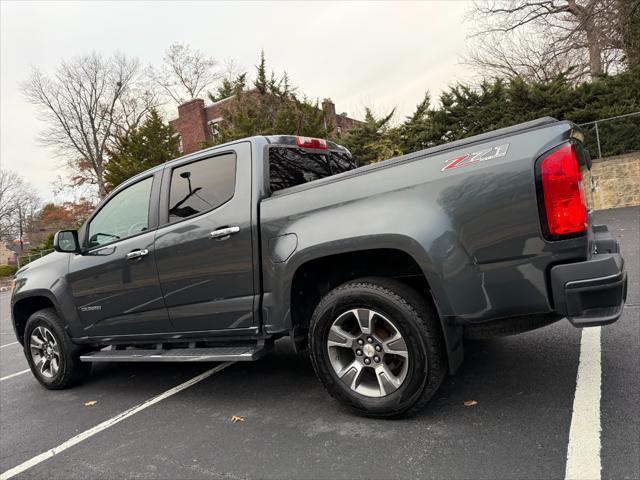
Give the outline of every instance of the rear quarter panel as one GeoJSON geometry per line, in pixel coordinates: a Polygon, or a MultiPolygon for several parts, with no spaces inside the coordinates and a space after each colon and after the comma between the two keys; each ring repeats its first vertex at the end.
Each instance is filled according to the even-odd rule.
{"type": "Polygon", "coordinates": [[[291,283],[296,270],[307,261],[339,253],[377,248],[396,248],[411,255],[425,274],[441,317],[464,322],[474,322],[525,314],[551,312],[547,286],[548,267],[557,262],[583,258],[586,253],[586,237],[557,242],[547,242],[542,238],[534,178],[534,161],[546,151],[567,140],[571,130],[571,124],[559,122],[509,136],[494,138],[461,148],[443,151],[433,155],[417,153],[318,181],[277,194],[260,202],[260,217],[264,297],[263,318],[265,329],[271,333],[291,328],[290,311],[291,283]],[[456,156],[509,143],[506,156],[460,168],[442,171],[444,164],[456,156]],[[293,250],[285,259],[281,253],[293,250]],[[288,244],[279,248],[280,241],[288,244]]]}

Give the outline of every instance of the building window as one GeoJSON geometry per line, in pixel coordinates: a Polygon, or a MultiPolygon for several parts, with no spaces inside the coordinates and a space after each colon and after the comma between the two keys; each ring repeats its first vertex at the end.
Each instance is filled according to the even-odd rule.
{"type": "Polygon", "coordinates": [[[175,136],[178,140],[178,150],[180,153],[184,153],[184,147],[183,142],[182,135],[176,133],[175,136]]]}
{"type": "Polygon", "coordinates": [[[217,118],[208,122],[208,125],[209,131],[211,135],[214,140],[220,133],[220,124],[222,120],[222,118],[217,118]]]}

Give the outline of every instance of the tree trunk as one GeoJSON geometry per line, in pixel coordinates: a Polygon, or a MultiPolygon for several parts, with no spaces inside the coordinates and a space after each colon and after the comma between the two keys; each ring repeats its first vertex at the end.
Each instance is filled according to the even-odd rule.
{"type": "Polygon", "coordinates": [[[624,51],[628,68],[632,69],[640,65],[640,3],[636,0],[618,0],[619,24],[618,28],[621,39],[621,47],[624,51]]]}
{"type": "Polygon", "coordinates": [[[98,194],[101,199],[105,197],[107,194],[106,188],[104,182],[100,180],[98,182],[98,194]]]}
{"type": "Polygon", "coordinates": [[[576,0],[568,0],[568,11],[575,16],[578,22],[579,28],[585,32],[587,40],[587,46],[589,54],[589,68],[592,81],[597,81],[603,75],[602,50],[598,28],[595,22],[595,9],[596,5],[599,0],[591,0],[587,6],[582,6],[577,4],[576,0]]]}
{"type": "Polygon", "coordinates": [[[585,23],[585,27],[587,38],[589,56],[590,74],[593,81],[597,81],[603,74],[602,53],[598,33],[592,19],[586,19],[585,23]]]}
{"type": "Polygon", "coordinates": [[[104,169],[101,165],[95,165],[96,180],[98,188],[98,194],[101,199],[105,197],[108,193],[106,187],[104,176],[104,169]]]}

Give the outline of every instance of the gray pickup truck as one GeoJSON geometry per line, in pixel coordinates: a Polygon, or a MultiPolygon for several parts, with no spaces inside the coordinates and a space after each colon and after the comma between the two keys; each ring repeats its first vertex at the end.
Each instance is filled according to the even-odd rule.
{"type": "Polygon", "coordinates": [[[253,137],[197,152],[144,172],[121,185],[105,198],[79,231],[60,231],[55,238],[55,252],[18,271],[12,296],[13,324],[35,378],[49,389],[67,388],[87,377],[92,362],[192,361],[251,361],[260,358],[279,338],[288,336],[298,350],[308,344],[314,370],[330,394],[359,414],[377,417],[399,416],[420,409],[435,393],[447,373],[453,374],[463,361],[464,338],[514,334],[549,324],[565,317],[578,328],[612,323],[620,316],[626,296],[626,274],[617,243],[603,226],[591,225],[582,179],[591,165],[580,130],[569,122],[545,118],[358,168],[348,150],[330,141],[296,136],[253,137]]]}

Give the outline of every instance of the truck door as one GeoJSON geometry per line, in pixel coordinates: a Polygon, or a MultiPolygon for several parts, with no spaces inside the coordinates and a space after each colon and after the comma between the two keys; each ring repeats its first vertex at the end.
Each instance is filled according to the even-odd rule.
{"type": "Polygon", "coordinates": [[[251,189],[252,179],[251,143],[242,142],[203,159],[187,161],[165,168],[160,206],[160,225],[155,238],[156,261],[165,303],[175,332],[184,332],[242,329],[254,326],[254,268],[251,223],[252,209],[251,189]]]}
{"type": "Polygon", "coordinates": [[[143,178],[117,192],[90,218],[86,227],[83,241],[86,251],[81,255],[74,255],[70,257],[68,278],[78,313],[87,335],[91,337],[160,333],[172,331],[164,303],[155,265],[154,238],[157,225],[157,207],[161,178],[161,172],[143,178]]]}

